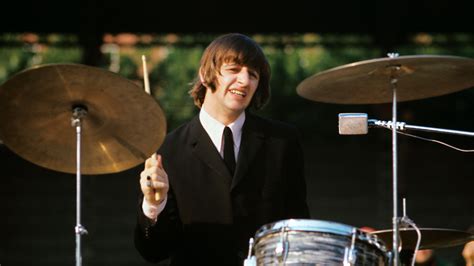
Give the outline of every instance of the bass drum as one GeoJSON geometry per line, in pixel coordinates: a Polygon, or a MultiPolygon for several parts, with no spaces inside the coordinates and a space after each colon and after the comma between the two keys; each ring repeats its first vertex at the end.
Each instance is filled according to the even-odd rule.
{"type": "Polygon", "coordinates": [[[299,219],[289,219],[280,221],[262,226],[256,233],[253,251],[257,265],[388,265],[388,256],[385,244],[374,235],[367,234],[354,227],[347,225],[338,223],[319,220],[299,219]]]}

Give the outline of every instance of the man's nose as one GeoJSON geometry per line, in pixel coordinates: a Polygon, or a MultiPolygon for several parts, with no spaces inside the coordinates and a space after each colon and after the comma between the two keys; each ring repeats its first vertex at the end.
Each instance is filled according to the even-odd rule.
{"type": "Polygon", "coordinates": [[[246,85],[249,83],[250,75],[249,71],[247,69],[243,68],[239,73],[237,79],[239,84],[246,85]]]}

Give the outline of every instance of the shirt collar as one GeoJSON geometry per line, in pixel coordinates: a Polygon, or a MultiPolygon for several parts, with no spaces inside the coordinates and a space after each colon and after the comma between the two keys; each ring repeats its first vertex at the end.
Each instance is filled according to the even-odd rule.
{"type": "MultiPolygon", "coordinates": [[[[199,116],[200,121],[204,129],[205,129],[218,151],[221,152],[223,131],[226,126],[214,118],[208,113],[202,107],[201,109],[199,116]]],[[[244,110],[235,121],[228,125],[227,125],[232,131],[234,143],[235,148],[239,149],[241,141],[242,132],[242,128],[245,121],[245,112],[244,110]]]]}

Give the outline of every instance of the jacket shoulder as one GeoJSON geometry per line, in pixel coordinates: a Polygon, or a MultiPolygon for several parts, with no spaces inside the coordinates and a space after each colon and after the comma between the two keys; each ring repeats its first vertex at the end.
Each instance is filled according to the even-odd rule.
{"type": "Polygon", "coordinates": [[[167,153],[177,149],[175,148],[177,147],[181,147],[190,141],[192,136],[191,129],[193,127],[193,123],[195,123],[194,119],[191,120],[177,127],[167,134],[162,144],[159,149],[158,153],[167,153]]]}
{"type": "Polygon", "coordinates": [[[292,124],[285,122],[273,119],[263,117],[255,115],[250,115],[249,118],[253,121],[252,123],[259,127],[265,135],[269,136],[286,138],[291,137],[299,137],[299,132],[296,126],[292,124]]]}

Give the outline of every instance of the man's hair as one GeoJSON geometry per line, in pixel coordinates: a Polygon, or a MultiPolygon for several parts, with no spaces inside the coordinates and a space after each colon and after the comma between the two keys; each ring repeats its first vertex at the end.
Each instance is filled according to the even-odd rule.
{"type": "Polygon", "coordinates": [[[231,62],[251,68],[258,72],[259,76],[259,82],[255,93],[249,106],[257,110],[262,108],[267,102],[270,96],[270,87],[269,83],[271,72],[269,64],[260,46],[252,39],[245,35],[237,33],[230,33],[219,37],[212,41],[205,50],[201,58],[199,70],[204,78],[202,83],[198,74],[189,93],[194,100],[195,105],[201,108],[205,98],[206,90],[205,83],[214,92],[216,89],[217,75],[220,75],[220,69],[223,63],[227,63],[231,62]]]}

